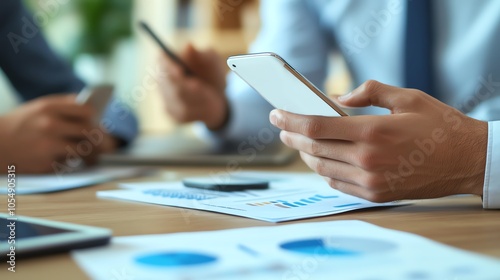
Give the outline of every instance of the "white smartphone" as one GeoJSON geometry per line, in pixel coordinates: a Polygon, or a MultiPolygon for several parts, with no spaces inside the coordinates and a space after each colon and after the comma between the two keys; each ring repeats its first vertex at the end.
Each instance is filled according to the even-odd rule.
{"type": "Polygon", "coordinates": [[[94,120],[97,124],[100,120],[113,94],[114,87],[110,85],[101,85],[99,86],[90,87],[86,87],[77,95],[76,102],[78,104],[88,104],[92,106],[96,112],[94,120]]]}
{"type": "Polygon", "coordinates": [[[0,234],[0,255],[9,259],[12,256],[28,256],[41,255],[69,251],[69,250],[104,245],[110,242],[111,235],[111,231],[107,229],[46,220],[21,216],[16,216],[15,219],[7,214],[0,214],[0,225],[2,229],[2,234],[0,234]]]}
{"type": "Polygon", "coordinates": [[[347,116],[338,106],[315,86],[286,62],[285,60],[275,53],[257,53],[228,57],[227,62],[230,69],[234,72],[254,89],[265,99],[276,108],[297,114],[334,117],[347,116]]]}

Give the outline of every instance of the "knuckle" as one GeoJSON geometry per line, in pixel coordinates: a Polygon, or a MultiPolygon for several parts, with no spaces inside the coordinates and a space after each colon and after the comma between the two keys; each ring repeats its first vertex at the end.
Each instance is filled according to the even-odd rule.
{"type": "Polygon", "coordinates": [[[337,181],[331,178],[327,177],[325,177],[325,180],[331,188],[336,189],[338,189],[338,186],[337,181]]]}
{"type": "Polygon", "coordinates": [[[56,127],[56,121],[52,118],[46,116],[44,117],[40,117],[39,120],[39,126],[40,130],[45,132],[49,131],[53,131],[56,127]]]}
{"type": "Polygon", "coordinates": [[[310,151],[311,155],[318,156],[322,155],[323,153],[323,151],[321,143],[317,140],[312,140],[310,143],[310,151]]]}
{"type": "Polygon", "coordinates": [[[357,159],[359,167],[363,169],[368,171],[370,170],[374,170],[378,168],[377,155],[374,153],[370,151],[362,151],[358,154],[357,159]]]}
{"type": "Polygon", "coordinates": [[[36,103],[35,110],[39,112],[49,112],[51,108],[51,102],[48,101],[50,100],[45,99],[41,99],[36,103]]]}
{"type": "Polygon", "coordinates": [[[413,89],[411,89],[402,96],[400,97],[404,98],[405,102],[409,104],[412,104],[420,100],[422,92],[419,90],[413,89]]]}
{"type": "Polygon", "coordinates": [[[368,124],[362,128],[361,135],[361,139],[370,142],[377,138],[376,137],[378,132],[376,127],[372,124],[368,124]]]}
{"type": "Polygon", "coordinates": [[[372,202],[377,203],[382,203],[390,201],[389,199],[388,199],[383,195],[379,193],[370,192],[364,196],[364,200],[365,199],[372,202]]]}
{"type": "Polygon", "coordinates": [[[371,173],[364,175],[361,179],[361,185],[368,189],[373,190],[378,189],[384,185],[385,185],[385,179],[377,174],[371,173]]]}
{"type": "Polygon", "coordinates": [[[318,137],[319,133],[320,132],[322,128],[321,126],[321,122],[317,120],[311,119],[309,119],[305,122],[304,127],[304,135],[310,138],[314,138],[318,137]]]}
{"type": "Polygon", "coordinates": [[[378,90],[381,85],[381,83],[375,80],[369,80],[365,82],[362,87],[364,91],[369,92],[374,92],[378,90]]]}
{"type": "Polygon", "coordinates": [[[404,95],[408,96],[408,97],[416,100],[419,99],[425,95],[426,94],[422,91],[417,89],[411,89],[404,95]]]}
{"type": "Polygon", "coordinates": [[[321,159],[316,159],[316,161],[314,165],[314,170],[320,175],[326,176],[328,173],[328,168],[325,160],[321,159]]]}
{"type": "Polygon", "coordinates": [[[375,121],[362,127],[362,129],[360,135],[361,140],[367,142],[376,142],[382,139],[387,131],[386,130],[383,124],[377,121],[375,121]]]}

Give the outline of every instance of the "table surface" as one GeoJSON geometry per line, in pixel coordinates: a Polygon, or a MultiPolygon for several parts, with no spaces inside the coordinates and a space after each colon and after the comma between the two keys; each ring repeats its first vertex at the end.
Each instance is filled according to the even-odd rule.
{"type": "MultiPolygon", "coordinates": [[[[22,215],[108,228],[113,229],[113,236],[121,236],[214,230],[258,226],[277,226],[271,223],[216,213],[114,200],[97,199],[95,191],[117,189],[116,181],[91,187],[50,194],[21,196],[17,196],[17,215],[22,215]]],[[[500,258],[500,211],[483,210],[480,197],[462,196],[428,200],[415,201],[412,205],[399,207],[360,210],[332,216],[284,223],[279,224],[305,223],[340,220],[360,220],[384,227],[417,234],[455,247],[500,258]]],[[[0,279],[79,279],[88,278],[67,253],[30,259],[17,259],[16,264],[16,273],[8,272],[6,263],[1,264],[0,279]]],[[[225,172],[225,168],[207,167],[163,167],[156,178],[148,177],[135,179],[130,181],[143,181],[160,178],[174,181],[186,176],[211,174],[213,172],[225,172]]],[[[291,165],[282,167],[272,167],[252,168],[252,170],[279,171],[308,171],[307,167],[298,160],[291,165]]],[[[0,199],[5,207],[6,196],[2,195],[0,199]]]]}

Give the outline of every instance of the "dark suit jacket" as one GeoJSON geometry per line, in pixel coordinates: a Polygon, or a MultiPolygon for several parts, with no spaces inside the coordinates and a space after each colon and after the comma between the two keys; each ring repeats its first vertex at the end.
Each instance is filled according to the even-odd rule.
{"type": "MultiPolygon", "coordinates": [[[[13,86],[25,102],[45,95],[57,93],[77,93],[86,85],[74,73],[71,67],[51,50],[44,38],[41,30],[37,25],[34,18],[23,5],[21,0],[0,0],[0,67],[8,78],[13,86]]],[[[117,100],[113,100],[108,107],[102,121],[110,133],[125,142],[129,142],[137,135],[138,129],[137,121],[130,109],[123,103],[117,100]]]]}

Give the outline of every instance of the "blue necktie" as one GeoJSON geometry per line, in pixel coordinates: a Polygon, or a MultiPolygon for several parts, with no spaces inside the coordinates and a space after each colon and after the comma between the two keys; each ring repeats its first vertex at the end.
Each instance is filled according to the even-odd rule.
{"type": "Polygon", "coordinates": [[[433,54],[432,41],[433,37],[432,6],[431,0],[407,0],[407,19],[405,47],[405,87],[410,88],[415,88],[423,91],[431,95],[435,96],[433,76],[433,54]]]}

